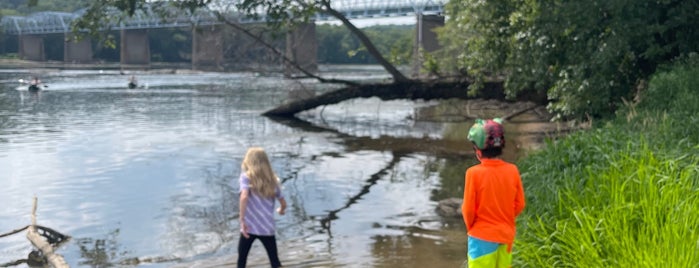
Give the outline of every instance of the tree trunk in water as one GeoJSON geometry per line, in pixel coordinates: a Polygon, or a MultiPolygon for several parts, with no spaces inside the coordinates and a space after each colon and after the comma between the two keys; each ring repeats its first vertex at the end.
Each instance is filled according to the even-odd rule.
{"type": "Polygon", "coordinates": [[[383,100],[406,99],[414,100],[419,99],[427,100],[456,98],[463,99],[476,99],[476,98],[505,100],[505,96],[502,82],[491,82],[485,83],[484,88],[480,90],[478,94],[474,96],[468,96],[468,84],[463,82],[458,82],[450,83],[446,82],[436,83],[426,83],[413,81],[407,83],[375,84],[354,86],[340,89],[316,96],[283,104],[273,109],[267,111],[262,115],[271,116],[292,116],[299,112],[312,109],[323,105],[334,104],[347,100],[355,98],[362,98],[377,97],[383,100]]]}

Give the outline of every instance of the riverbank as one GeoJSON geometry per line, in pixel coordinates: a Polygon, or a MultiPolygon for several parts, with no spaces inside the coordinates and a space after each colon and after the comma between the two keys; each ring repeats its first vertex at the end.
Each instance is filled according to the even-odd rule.
{"type": "MultiPolygon", "coordinates": [[[[545,106],[530,102],[506,102],[502,101],[477,99],[473,100],[461,100],[452,99],[440,101],[437,105],[418,110],[414,119],[419,121],[442,122],[446,123],[471,122],[477,118],[493,118],[498,117],[506,119],[506,133],[514,134],[509,136],[514,138],[508,141],[511,148],[519,151],[520,155],[524,155],[529,151],[535,151],[544,147],[546,139],[554,140],[576,131],[590,128],[590,124],[586,122],[581,123],[573,121],[556,121],[553,114],[548,111],[545,106]]],[[[461,134],[454,138],[465,141],[469,125],[467,124],[461,134]]]]}
{"type": "Polygon", "coordinates": [[[596,128],[571,135],[518,162],[527,194],[528,203],[520,221],[514,255],[515,265],[523,267],[546,267],[554,263],[563,267],[684,267],[699,264],[699,257],[695,241],[699,241],[699,233],[692,227],[699,226],[699,185],[696,179],[699,175],[699,129],[693,126],[699,125],[699,96],[695,93],[699,87],[699,59],[690,59],[687,63],[676,65],[671,70],[659,72],[652,76],[647,89],[639,93],[638,102],[632,102],[618,111],[617,117],[597,124],[596,128]]]}

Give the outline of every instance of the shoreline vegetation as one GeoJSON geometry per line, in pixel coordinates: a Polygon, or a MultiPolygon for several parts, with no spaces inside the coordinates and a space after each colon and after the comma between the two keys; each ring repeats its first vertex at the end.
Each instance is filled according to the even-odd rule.
{"type": "Polygon", "coordinates": [[[559,140],[548,142],[544,148],[518,161],[527,195],[528,205],[518,223],[518,236],[515,245],[514,260],[517,267],[692,267],[699,265],[699,184],[697,178],[699,174],[699,109],[696,91],[699,86],[699,61],[696,57],[660,70],[650,78],[648,89],[640,93],[637,101],[629,102],[611,119],[596,123],[590,130],[579,131],[559,140]]]}

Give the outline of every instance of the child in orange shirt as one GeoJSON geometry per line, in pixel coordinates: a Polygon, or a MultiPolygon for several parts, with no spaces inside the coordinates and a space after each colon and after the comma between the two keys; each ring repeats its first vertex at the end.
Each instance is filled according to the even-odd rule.
{"type": "Polygon", "coordinates": [[[465,176],[464,198],[461,210],[468,234],[468,267],[473,268],[498,267],[511,267],[512,259],[512,248],[516,232],[515,219],[525,207],[524,193],[518,168],[514,165],[499,158],[505,145],[504,131],[501,119],[496,118],[491,120],[484,120],[478,119],[469,131],[468,138],[473,144],[476,155],[480,163],[467,169],[465,176]]]}

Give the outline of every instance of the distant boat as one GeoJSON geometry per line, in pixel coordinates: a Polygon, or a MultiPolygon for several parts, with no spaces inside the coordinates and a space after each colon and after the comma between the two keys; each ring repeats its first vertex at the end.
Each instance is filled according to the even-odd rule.
{"type": "MultiPolygon", "coordinates": [[[[42,84],[40,80],[36,77],[31,80],[32,81],[21,79],[19,79],[19,83],[27,85],[26,89],[30,92],[36,92],[40,91],[43,87],[45,88],[49,86],[42,84]]],[[[21,87],[17,89],[22,91],[23,86],[20,86],[21,87]]]]}
{"type": "Polygon", "coordinates": [[[138,87],[137,81],[136,77],[132,75],[131,77],[130,75],[128,86],[129,89],[133,89],[138,87]]]}

